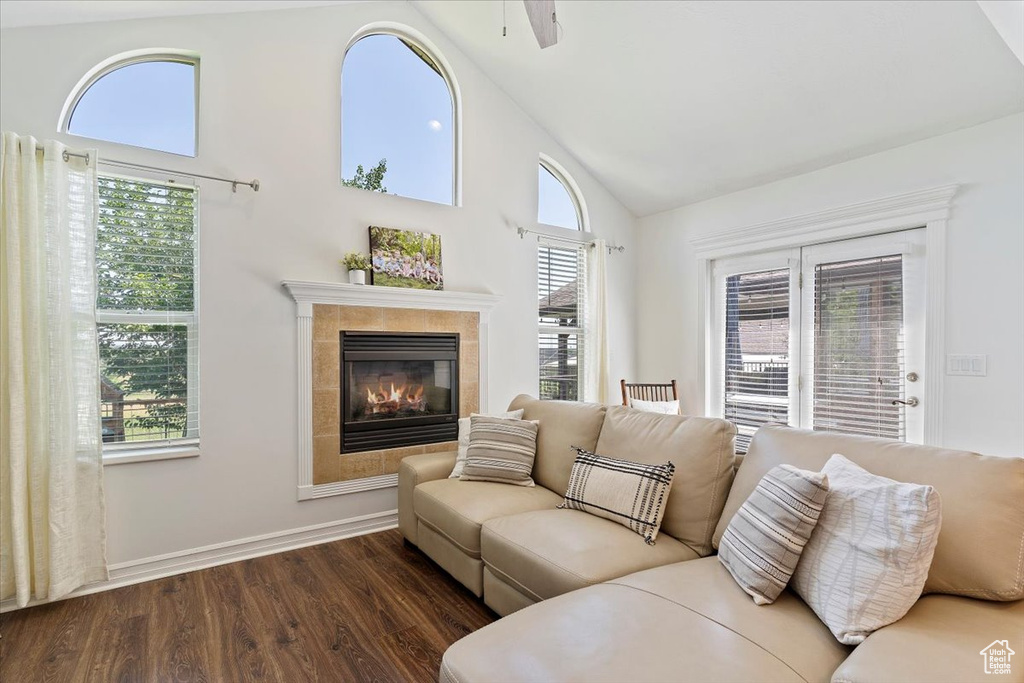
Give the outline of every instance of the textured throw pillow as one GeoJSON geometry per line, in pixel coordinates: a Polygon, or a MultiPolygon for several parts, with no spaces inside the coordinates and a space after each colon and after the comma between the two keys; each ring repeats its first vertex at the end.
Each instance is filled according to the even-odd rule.
{"type": "Polygon", "coordinates": [[[678,400],[664,401],[653,401],[629,398],[629,407],[640,411],[664,414],[671,414],[675,415],[680,413],[680,406],[678,400]]]}
{"type": "MultiPolygon", "coordinates": [[[[472,416],[480,416],[483,414],[472,413],[470,417],[462,418],[458,419],[458,447],[456,461],[453,469],[449,477],[457,479],[461,476],[464,466],[469,445],[470,425],[470,420],[472,416]]],[[[485,415],[491,417],[498,417],[510,419],[521,419],[524,412],[523,408],[518,410],[497,414],[491,414],[485,415]]]]}
{"type": "Polygon", "coordinates": [[[762,479],[731,520],[720,541],[719,558],[743,590],[751,596],[756,604],[765,605],[774,602],[786,587],[796,568],[802,552],[818,521],[830,485],[825,474],[803,470],[784,464],[772,468],[762,479]]]}
{"type": "Polygon", "coordinates": [[[536,443],[539,426],[537,421],[480,416],[471,416],[470,422],[469,444],[465,463],[460,481],[488,481],[526,486],[535,486],[531,476],[536,452],[536,443]]]}
{"type": "Polygon", "coordinates": [[[859,644],[872,632],[902,618],[920,597],[929,571],[941,524],[940,498],[932,486],[897,482],[868,472],[839,454],[834,454],[822,470],[829,480],[829,492],[817,526],[805,548],[792,580],[794,589],[828,627],[840,642],[849,645],[859,644]]]}
{"type": "Polygon", "coordinates": [[[622,524],[642,536],[648,544],[653,545],[659,530],[675,469],[672,461],[662,465],[652,465],[607,457],[576,447],[572,447],[577,451],[564,501],[558,508],[580,510],[622,524]]]}

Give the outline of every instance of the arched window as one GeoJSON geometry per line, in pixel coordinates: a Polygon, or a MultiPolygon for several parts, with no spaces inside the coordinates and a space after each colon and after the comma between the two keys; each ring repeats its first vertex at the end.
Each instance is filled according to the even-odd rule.
{"type": "Polygon", "coordinates": [[[457,183],[458,97],[455,83],[443,62],[423,40],[406,29],[371,27],[360,32],[345,54],[342,78],[342,137],[341,164],[343,185],[446,204],[458,204],[457,183]]]}
{"type": "Polygon", "coordinates": [[[538,222],[543,224],[577,230],[587,230],[584,205],[577,187],[565,171],[551,159],[542,156],[539,163],[538,174],[538,222]]]}
{"type": "Polygon", "coordinates": [[[198,57],[184,52],[178,53],[140,51],[120,55],[98,65],[83,78],[68,99],[61,116],[60,130],[75,135],[188,156],[197,156],[198,57]]]}

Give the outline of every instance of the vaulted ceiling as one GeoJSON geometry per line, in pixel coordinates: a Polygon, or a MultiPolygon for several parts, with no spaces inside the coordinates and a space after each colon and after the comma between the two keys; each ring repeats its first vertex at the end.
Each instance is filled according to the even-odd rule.
{"type": "MultiPolygon", "coordinates": [[[[485,73],[572,154],[635,215],[642,216],[866,155],[1024,110],[1024,68],[974,0],[931,2],[912,0],[835,0],[825,1],[765,0],[722,2],[627,0],[556,0],[561,37],[557,45],[539,50],[521,1],[414,0],[413,5],[479,65],[485,73]]],[[[0,5],[0,23],[3,27],[345,4],[346,0],[101,0],[88,2],[5,0],[0,5]]],[[[1019,39],[1018,6],[1004,22],[1019,39]]]]}
{"type": "Polygon", "coordinates": [[[181,16],[276,10],[347,4],[356,0],[1,0],[0,5],[0,27],[7,28],[30,26],[70,24],[169,16],[181,16]]]}
{"type": "Polygon", "coordinates": [[[531,116],[560,142],[635,214],[641,216],[805,172],[1024,110],[1024,69],[975,2],[862,1],[796,2],[693,2],[557,1],[558,19],[564,31],[557,46],[539,50],[521,3],[420,0],[413,4],[468,55],[531,116]],[[502,38],[503,10],[507,18],[508,36],[502,38]]]}

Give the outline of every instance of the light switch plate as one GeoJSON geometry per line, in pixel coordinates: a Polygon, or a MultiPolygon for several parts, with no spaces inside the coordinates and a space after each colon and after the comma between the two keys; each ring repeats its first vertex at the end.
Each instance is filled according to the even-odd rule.
{"type": "Polygon", "coordinates": [[[970,376],[987,376],[987,356],[983,354],[947,354],[946,375],[970,376]]]}

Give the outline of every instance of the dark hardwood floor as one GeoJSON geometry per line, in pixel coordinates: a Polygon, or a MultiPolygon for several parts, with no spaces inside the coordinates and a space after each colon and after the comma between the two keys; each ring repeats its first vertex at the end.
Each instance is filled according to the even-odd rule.
{"type": "Polygon", "coordinates": [[[0,615],[0,681],[92,682],[281,681],[436,681],[442,653],[451,643],[498,618],[484,604],[413,547],[405,546],[397,529],[235,563],[0,615]]]}

